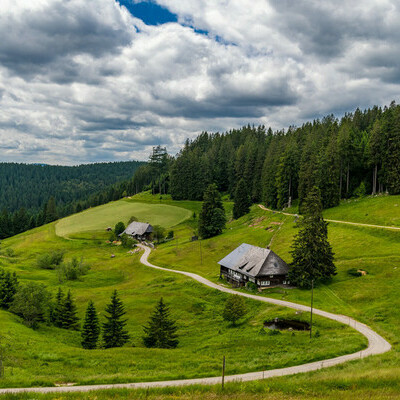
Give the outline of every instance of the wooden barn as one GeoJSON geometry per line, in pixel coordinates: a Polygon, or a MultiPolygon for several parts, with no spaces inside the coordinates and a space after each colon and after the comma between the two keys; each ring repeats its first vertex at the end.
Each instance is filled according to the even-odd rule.
{"type": "Polygon", "coordinates": [[[126,228],[122,234],[126,234],[137,240],[149,240],[153,231],[153,227],[149,224],[147,223],[143,223],[134,221],[126,227],[126,228]]]}
{"type": "Polygon", "coordinates": [[[224,258],[217,263],[220,265],[220,276],[225,278],[229,282],[238,287],[244,286],[248,282],[252,282],[260,288],[264,288],[276,286],[290,286],[287,276],[289,271],[288,265],[277,255],[271,250],[267,248],[262,248],[243,243],[224,258]]]}

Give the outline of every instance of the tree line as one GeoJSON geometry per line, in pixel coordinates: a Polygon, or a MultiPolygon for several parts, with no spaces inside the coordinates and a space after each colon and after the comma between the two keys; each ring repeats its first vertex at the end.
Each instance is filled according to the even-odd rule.
{"type": "Polygon", "coordinates": [[[0,163],[0,239],[9,237],[83,210],[112,201],[133,193],[132,175],[144,162],[130,161],[127,162],[99,163],[72,167],[28,164],[0,163]]]}
{"type": "MultiPolygon", "coordinates": [[[[210,133],[204,132],[192,141],[187,140],[182,149],[174,158],[170,158],[160,167],[163,185],[159,185],[150,163],[138,169],[133,179],[140,189],[152,189],[154,193],[160,192],[160,187],[164,188],[177,200],[202,200],[206,188],[212,183],[216,184],[218,191],[229,194],[234,200],[237,192],[247,191],[250,203],[263,202],[272,208],[281,209],[291,205],[294,199],[299,199],[300,210],[307,195],[315,185],[321,192],[323,209],[337,205],[341,199],[368,194],[376,194],[386,192],[393,194],[400,194],[400,107],[393,102],[387,107],[382,108],[377,106],[363,111],[359,109],[352,113],[348,113],[339,119],[332,115],[306,123],[301,126],[273,132],[271,128],[247,126],[224,133],[210,133]]],[[[244,197],[242,207],[247,208],[247,199],[244,197]]]]}

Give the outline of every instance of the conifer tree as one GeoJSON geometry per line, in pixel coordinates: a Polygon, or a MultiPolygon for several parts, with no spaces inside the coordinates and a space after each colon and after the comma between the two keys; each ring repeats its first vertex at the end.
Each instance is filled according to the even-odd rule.
{"type": "Polygon", "coordinates": [[[18,285],[18,281],[15,271],[12,275],[9,271],[6,272],[2,269],[0,269],[0,307],[5,309],[9,308],[17,291],[18,285]]]}
{"type": "Polygon", "coordinates": [[[151,348],[176,348],[179,342],[176,335],[177,327],[174,321],[170,317],[169,308],[165,304],[162,297],[161,298],[151,316],[148,325],[144,327],[145,336],[143,338],[145,346],[151,348]]]}
{"type": "Polygon", "coordinates": [[[52,313],[52,321],[55,326],[60,328],[62,327],[62,323],[61,318],[63,313],[64,305],[64,298],[65,296],[61,288],[59,288],[56,296],[55,303],[52,313]]]}
{"type": "Polygon", "coordinates": [[[251,201],[248,188],[244,179],[242,177],[238,183],[235,193],[234,201],[233,214],[233,219],[237,219],[246,214],[250,211],[251,201]]]}
{"type": "Polygon", "coordinates": [[[215,184],[209,185],[204,194],[204,199],[201,211],[199,217],[199,233],[202,238],[208,238],[220,234],[225,226],[226,222],[225,212],[223,206],[220,195],[215,184]]]}
{"type": "Polygon", "coordinates": [[[298,224],[300,228],[299,232],[295,237],[291,253],[293,257],[293,261],[290,265],[289,280],[297,286],[307,288],[311,287],[312,279],[316,282],[329,280],[332,276],[336,274],[336,268],[334,264],[334,254],[327,238],[327,225],[322,216],[322,208],[320,192],[318,188],[314,187],[310,192],[306,199],[304,206],[304,216],[298,224]]]}
{"type": "Polygon", "coordinates": [[[81,337],[83,338],[81,343],[83,348],[88,349],[96,349],[100,333],[100,326],[98,317],[93,301],[90,300],[86,311],[84,323],[82,329],[81,337]]]}
{"type": "Polygon", "coordinates": [[[71,291],[69,290],[63,302],[62,313],[60,317],[61,327],[64,329],[75,330],[79,330],[79,319],[77,316],[77,310],[76,306],[72,297],[71,291]]]}
{"type": "Polygon", "coordinates": [[[45,207],[45,223],[48,223],[57,220],[58,218],[56,203],[55,198],[52,196],[51,196],[45,207]]]}
{"type": "Polygon", "coordinates": [[[122,318],[126,313],[124,306],[122,302],[119,298],[116,290],[113,291],[111,298],[111,302],[106,306],[106,311],[109,315],[105,316],[107,320],[103,325],[103,343],[105,348],[121,347],[129,340],[130,336],[126,330],[124,329],[126,325],[127,320],[122,318]]]}

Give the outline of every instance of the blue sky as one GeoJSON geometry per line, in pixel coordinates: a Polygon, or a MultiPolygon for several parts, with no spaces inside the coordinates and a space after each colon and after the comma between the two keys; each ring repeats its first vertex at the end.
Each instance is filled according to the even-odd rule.
{"type": "Polygon", "coordinates": [[[193,138],[203,131],[221,132],[249,124],[271,126],[274,131],[333,113],[339,116],[350,110],[399,102],[400,7],[397,0],[362,0],[356,3],[343,0],[327,0],[323,2],[297,2],[266,0],[156,0],[149,2],[134,0],[34,0],[3,0],[0,21],[0,161],[64,164],[133,159],[146,160],[153,145],[165,145],[171,154],[176,154],[187,138],[193,138]]]}
{"type": "Polygon", "coordinates": [[[150,1],[146,1],[134,2],[131,0],[119,0],[118,3],[127,8],[128,11],[134,16],[141,19],[146,25],[158,25],[170,22],[178,22],[178,17],[176,14],[172,13],[166,8],[161,6],[154,2],[150,1]]]}

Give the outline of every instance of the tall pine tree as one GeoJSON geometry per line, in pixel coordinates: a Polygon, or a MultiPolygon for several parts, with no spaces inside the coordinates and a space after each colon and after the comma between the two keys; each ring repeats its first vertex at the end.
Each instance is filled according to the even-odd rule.
{"type": "Polygon", "coordinates": [[[295,237],[291,253],[293,257],[293,261],[290,265],[289,280],[293,283],[300,287],[309,288],[313,279],[317,284],[317,282],[329,280],[332,276],[336,274],[336,268],[334,264],[334,254],[328,241],[327,232],[327,225],[322,216],[322,208],[320,192],[318,188],[314,187],[310,192],[306,199],[304,206],[304,215],[298,224],[300,228],[299,232],[295,237]]]}
{"type": "Polygon", "coordinates": [[[250,211],[251,201],[249,193],[248,184],[247,186],[243,177],[238,183],[235,193],[234,201],[233,214],[233,219],[237,219],[246,214],[250,211]]]}
{"type": "Polygon", "coordinates": [[[150,318],[148,325],[144,327],[145,336],[143,338],[145,346],[151,348],[176,348],[179,342],[176,335],[177,327],[174,321],[170,317],[169,308],[165,304],[162,297],[150,318]]]}
{"type": "Polygon", "coordinates": [[[88,349],[96,349],[100,333],[100,326],[98,317],[93,301],[90,300],[86,311],[84,323],[82,329],[81,337],[83,338],[81,343],[83,348],[88,349]]]}
{"type": "Polygon", "coordinates": [[[79,319],[77,315],[77,310],[76,306],[72,297],[71,291],[68,291],[67,295],[64,300],[62,310],[62,314],[60,317],[61,327],[64,329],[75,330],[79,330],[79,319]]]}
{"type": "Polygon", "coordinates": [[[215,236],[221,233],[225,226],[226,222],[226,218],[225,213],[221,199],[220,193],[219,193],[215,184],[210,184],[207,188],[204,194],[204,199],[201,212],[199,218],[199,233],[202,238],[207,238],[215,236]]]}
{"type": "Polygon", "coordinates": [[[107,320],[103,325],[103,343],[105,348],[121,347],[129,340],[130,336],[126,330],[124,329],[126,325],[127,320],[122,318],[126,313],[124,306],[122,302],[119,298],[116,290],[115,289],[111,297],[111,303],[106,306],[106,312],[110,314],[105,316],[107,320]]]}

